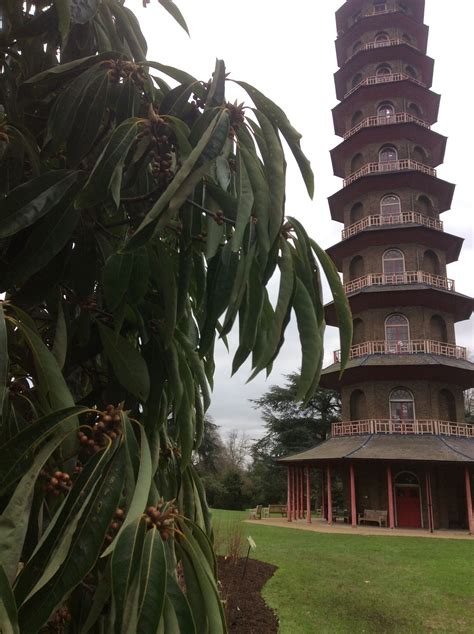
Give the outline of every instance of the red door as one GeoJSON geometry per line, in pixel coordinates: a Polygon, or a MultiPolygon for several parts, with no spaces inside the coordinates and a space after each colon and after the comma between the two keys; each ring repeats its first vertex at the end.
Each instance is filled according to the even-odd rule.
{"type": "Polygon", "coordinates": [[[419,495],[419,487],[401,486],[396,486],[397,525],[400,527],[421,528],[420,500],[419,495]]]}

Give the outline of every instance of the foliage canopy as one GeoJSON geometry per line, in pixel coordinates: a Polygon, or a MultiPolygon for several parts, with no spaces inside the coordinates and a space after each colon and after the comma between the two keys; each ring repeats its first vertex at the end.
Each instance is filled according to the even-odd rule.
{"type": "MultiPolygon", "coordinates": [[[[229,103],[226,97],[227,76],[224,63],[218,60],[211,80],[202,83],[184,71],[147,60],[147,46],[134,14],[118,0],[63,0],[23,3],[7,0],[3,6],[0,52],[0,292],[5,294],[0,306],[0,517],[0,630],[31,634],[45,628],[75,632],[225,632],[225,624],[216,585],[211,523],[203,488],[192,466],[191,453],[200,445],[212,385],[216,336],[224,339],[238,321],[240,341],[232,363],[234,372],[250,357],[253,374],[270,369],[282,343],[291,312],[295,313],[302,346],[302,372],[295,398],[308,402],[316,388],[321,368],[324,324],[318,260],[328,277],[339,313],[343,354],[347,356],[351,333],[346,300],[335,268],[295,218],[285,218],[285,159],[280,136],[285,138],[298,164],[310,196],[313,190],[313,174],[300,146],[300,136],[279,107],[246,82],[237,82],[248,94],[254,107],[229,103]],[[281,280],[275,307],[269,300],[267,284],[277,269],[281,280]]],[[[170,0],[160,2],[185,27],[181,13],[170,0]]]]}

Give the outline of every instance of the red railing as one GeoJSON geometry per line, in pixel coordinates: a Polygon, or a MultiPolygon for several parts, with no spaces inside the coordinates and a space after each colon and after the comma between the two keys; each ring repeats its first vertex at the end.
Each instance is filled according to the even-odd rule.
{"type": "MultiPolygon", "coordinates": [[[[457,359],[466,359],[467,355],[466,348],[452,344],[431,340],[412,340],[407,342],[401,341],[396,342],[384,341],[368,341],[351,346],[349,356],[350,359],[363,357],[368,355],[383,354],[395,355],[406,354],[431,354],[444,356],[457,359]]],[[[334,358],[334,363],[339,363],[341,359],[341,351],[339,350],[333,352],[334,358]]]]}
{"type": "Polygon", "coordinates": [[[474,425],[447,421],[431,420],[407,420],[383,419],[370,419],[366,420],[332,423],[332,437],[374,434],[388,434],[421,435],[427,434],[463,437],[474,437],[474,425]]]}
{"type": "Polygon", "coordinates": [[[391,172],[408,171],[418,171],[436,177],[436,169],[414,160],[410,159],[401,159],[401,160],[382,162],[372,162],[366,164],[343,180],[343,186],[346,187],[365,175],[376,174],[391,172]]]}
{"type": "Polygon", "coordinates": [[[454,280],[443,276],[435,275],[421,271],[408,271],[408,272],[389,274],[369,274],[358,278],[344,285],[346,294],[357,292],[366,287],[376,285],[388,285],[425,284],[450,291],[455,291],[455,285],[454,280]]]}
{"type": "Polygon", "coordinates": [[[392,46],[396,46],[398,45],[405,44],[414,48],[418,50],[416,46],[407,41],[400,38],[395,38],[390,40],[380,41],[372,41],[360,46],[357,50],[352,53],[352,55],[345,61],[349,61],[351,59],[361,51],[370,50],[392,46]]]}
{"type": "Polygon", "coordinates": [[[417,212],[409,211],[398,214],[384,215],[381,214],[368,216],[350,225],[342,231],[342,239],[346,239],[370,227],[378,227],[386,225],[415,224],[426,226],[433,229],[443,231],[443,222],[417,212]]]}
{"type": "Polygon", "coordinates": [[[427,85],[408,74],[404,73],[390,73],[392,74],[382,75],[370,76],[360,81],[357,85],[352,88],[344,95],[344,99],[360,88],[362,86],[374,85],[376,84],[394,82],[408,80],[421,86],[427,89],[427,85]]]}
{"type": "Polygon", "coordinates": [[[379,116],[381,115],[367,117],[357,124],[344,134],[343,139],[346,140],[356,133],[361,129],[369,127],[375,127],[385,125],[391,125],[401,123],[407,123],[411,122],[426,128],[429,129],[431,128],[430,124],[406,112],[401,112],[386,116],[379,116]]]}

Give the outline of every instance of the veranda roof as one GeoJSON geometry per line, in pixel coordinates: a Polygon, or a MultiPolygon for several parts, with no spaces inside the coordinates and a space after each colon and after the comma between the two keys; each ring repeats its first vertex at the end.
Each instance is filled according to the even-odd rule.
{"type": "Polygon", "coordinates": [[[294,463],[336,460],[400,460],[411,461],[465,463],[474,462],[474,438],[465,438],[429,435],[415,436],[371,434],[372,435],[351,436],[331,438],[309,450],[279,459],[279,463],[294,463]]]}

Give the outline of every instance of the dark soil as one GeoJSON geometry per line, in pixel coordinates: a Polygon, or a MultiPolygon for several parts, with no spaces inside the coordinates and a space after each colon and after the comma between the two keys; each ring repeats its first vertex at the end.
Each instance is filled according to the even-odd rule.
{"type": "Polygon", "coordinates": [[[221,587],[221,594],[225,602],[225,610],[229,634],[276,634],[278,630],[278,620],[272,609],[268,607],[261,595],[261,591],[264,585],[274,573],[277,567],[254,559],[249,558],[243,579],[245,558],[241,558],[236,561],[222,557],[218,557],[218,576],[221,587]]]}

